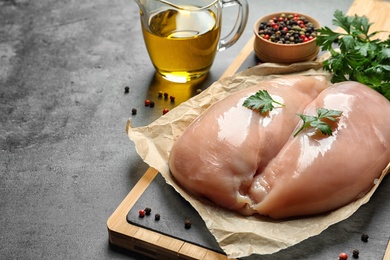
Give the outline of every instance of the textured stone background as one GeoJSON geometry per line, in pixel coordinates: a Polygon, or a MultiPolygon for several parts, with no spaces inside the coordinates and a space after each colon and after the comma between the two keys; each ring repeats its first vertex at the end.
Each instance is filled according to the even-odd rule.
{"type": "MultiPolygon", "coordinates": [[[[310,13],[324,24],[329,24],[335,9],[347,10],[352,1],[287,1],[267,1],[250,0],[250,17],[244,35],[233,47],[223,52],[218,53],[210,74],[203,84],[190,88],[169,88],[179,98],[175,104],[157,103],[155,109],[145,108],[143,104],[145,98],[155,98],[157,90],[169,87],[154,79],[154,71],[143,43],[137,5],[131,0],[0,0],[0,235],[0,259],[145,259],[136,254],[109,247],[106,221],[148,167],[142,162],[125,132],[126,121],[130,117],[135,126],[146,125],[158,118],[163,107],[172,108],[193,94],[195,88],[205,88],[218,79],[252,35],[252,26],[257,18],[268,13],[284,10],[293,10],[310,13]],[[138,108],[137,116],[131,116],[131,108],[138,108]],[[124,94],[124,86],[129,86],[130,94],[124,94]]],[[[223,22],[228,24],[235,20],[228,10],[223,22]]],[[[256,64],[252,55],[247,66],[256,64]]]]}

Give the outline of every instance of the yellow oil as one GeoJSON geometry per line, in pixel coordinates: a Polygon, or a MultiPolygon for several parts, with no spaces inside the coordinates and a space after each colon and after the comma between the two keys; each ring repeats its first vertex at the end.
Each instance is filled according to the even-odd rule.
{"type": "Polygon", "coordinates": [[[209,10],[190,11],[186,10],[176,10],[168,9],[155,14],[150,17],[148,27],[142,24],[142,28],[145,42],[148,52],[153,64],[158,72],[165,78],[171,81],[178,82],[186,82],[204,76],[209,70],[215,57],[220,34],[220,27],[217,22],[215,14],[209,10]]]}

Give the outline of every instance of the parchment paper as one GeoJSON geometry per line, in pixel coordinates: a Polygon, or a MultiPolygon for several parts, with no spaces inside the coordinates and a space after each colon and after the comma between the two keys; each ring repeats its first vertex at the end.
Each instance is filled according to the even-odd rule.
{"type": "Polygon", "coordinates": [[[177,107],[147,126],[134,128],[129,119],[126,129],[129,137],[135,144],[136,149],[141,158],[148,164],[160,172],[168,184],[173,186],[199,213],[207,226],[229,258],[235,258],[248,256],[252,254],[271,254],[296,244],[308,238],[319,234],[330,226],[349,217],[362,205],[368,202],[370,198],[390,168],[390,163],[383,172],[371,191],[362,198],[332,212],[312,217],[277,221],[269,218],[258,216],[243,216],[235,212],[223,209],[201,198],[193,196],[181,188],[175,181],[169,172],[168,161],[169,153],[174,142],[192,121],[213,103],[238,90],[257,84],[262,81],[276,77],[282,77],[286,74],[293,75],[323,75],[330,81],[331,74],[322,70],[321,62],[296,63],[288,66],[266,63],[253,67],[233,76],[222,79],[212,84],[209,88],[177,107]]]}

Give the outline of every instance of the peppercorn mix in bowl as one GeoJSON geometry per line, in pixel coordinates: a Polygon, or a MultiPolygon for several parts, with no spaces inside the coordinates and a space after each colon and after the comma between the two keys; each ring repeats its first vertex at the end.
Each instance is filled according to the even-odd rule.
{"type": "Polygon", "coordinates": [[[319,22],[310,16],[303,14],[288,12],[281,12],[267,15],[257,20],[254,26],[254,35],[255,33],[254,48],[255,53],[261,62],[268,62],[286,64],[309,61],[314,60],[318,55],[320,48],[316,44],[315,38],[317,33],[317,29],[320,28],[319,22]]]}

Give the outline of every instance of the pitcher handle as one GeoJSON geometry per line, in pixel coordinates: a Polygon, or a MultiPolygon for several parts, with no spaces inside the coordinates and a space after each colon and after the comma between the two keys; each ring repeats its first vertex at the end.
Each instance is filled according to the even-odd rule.
{"type": "Polygon", "coordinates": [[[238,15],[235,23],[234,26],[230,32],[224,37],[220,39],[218,50],[221,51],[225,50],[233,45],[241,36],[246,26],[248,18],[248,13],[249,7],[247,1],[248,0],[222,0],[222,7],[226,7],[234,5],[238,5],[238,15]]]}

